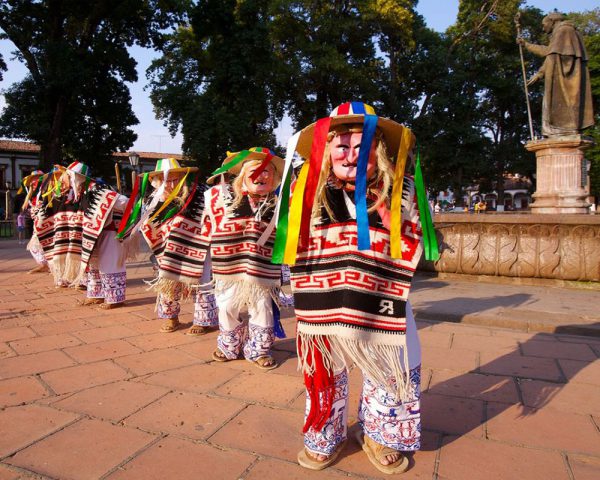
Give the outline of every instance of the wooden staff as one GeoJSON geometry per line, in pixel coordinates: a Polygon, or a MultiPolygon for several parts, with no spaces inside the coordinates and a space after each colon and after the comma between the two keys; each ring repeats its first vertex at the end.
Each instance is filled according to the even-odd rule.
{"type": "Polygon", "coordinates": [[[116,181],[117,185],[117,189],[118,193],[122,193],[121,181],[119,163],[117,162],[116,161],[114,166],[115,168],[116,181]]]}
{"type": "MultiPolygon", "coordinates": [[[[526,98],[527,109],[530,133],[531,140],[534,140],[534,135],[530,105],[528,89],[526,71],[524,63],[523,48],[521,44],[522,43],[518,43],[519,47],[520,57],[521,62],[523,79],[524,83],[524,87],[526,98]]],[[[521,12],[519,10],[514,17],[517,33],[518,38],[522,37],[521,36],[521,32],[520,23],[521,12]]]]}

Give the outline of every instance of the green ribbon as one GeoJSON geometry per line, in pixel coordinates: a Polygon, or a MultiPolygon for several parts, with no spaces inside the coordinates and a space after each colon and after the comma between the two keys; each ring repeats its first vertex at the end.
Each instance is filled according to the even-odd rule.
{"type": "Polygon", "coordinates": [[[116,236],[120,239],[123,238],[129,230],[136,222],[140,215],[141,210],[143,202],[149,179],[149,173],[145,173],[142,178],[142,183],[138,199],[134,208],[132,212],[127,220],[126,226],[121,233],[116,236]]]}
{"type": "Polygon", "coordinates": [[[211,175],[212,176],[218,175],[224,173],[243,161],[251,152],[248,150],[242,150],[239,154],[235,156],[232,160],[214,171],[211,175]]]}
{"type": "Polygon", "coordinates": [[[426,260],[433,261],[437,261],[440,257],[435,229],[434,228],[424,183],[420,160],[420,153],[417,147],[417,156],[414,179],[417,197],[417,202],[420,215],[421,225],[423,236],[424,251],[426,260]]]}
{"type": "Polygon", "coordinates": [[[284,256],[288,233],[289,205],[292,172],[292,168],[289,168],[287,177],[285,179],[280,194],[281,201],[277,226],[276,234],[271,262],[275,264],[282,264],[284,256]]]}

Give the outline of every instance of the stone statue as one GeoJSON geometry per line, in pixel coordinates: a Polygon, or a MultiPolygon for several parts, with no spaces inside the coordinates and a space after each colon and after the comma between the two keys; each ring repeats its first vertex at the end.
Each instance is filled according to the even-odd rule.
{"type": "Polygon", "coordinates": [[[542,135],[549,137],[578,134],[584,129],[594,124],[590,80],[587,64],[588,59],[582,37],[571,22],[564,20],[564,16],[557,12],[545,16],[542,23],[544,32],[550,34],[550,41],[548,46],[532,44],[518,36],[517,42],[536,55],[546,57],[540,70],[526,84],[531,85],[541,78],[545,78],[542,115],[542,135]]]}

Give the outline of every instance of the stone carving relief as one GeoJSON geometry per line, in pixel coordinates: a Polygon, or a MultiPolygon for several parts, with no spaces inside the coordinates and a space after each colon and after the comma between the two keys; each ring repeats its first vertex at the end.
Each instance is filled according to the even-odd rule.
{"type": "Polygon", "coordinates": [[[462,274],[541,278],[584,281],[600,281],[600,225],[564,225],[532,224],[457,223],[436,225],[442,257],[436,262],[424,267],[442,272],[462,274]]]}

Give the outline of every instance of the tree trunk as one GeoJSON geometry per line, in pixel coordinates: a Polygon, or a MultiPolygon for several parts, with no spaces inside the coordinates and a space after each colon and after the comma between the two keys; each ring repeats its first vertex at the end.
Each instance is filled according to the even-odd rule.
{"type": "Polygon", "coordinates": [[[50,169],[52,165],[60,163],[62,160],[62,130],[63,130],[65,114],[68,101],[67,97],[63,94],[58,97],[55,108],[55,112],[50,131],[46,140],[42,146],[42,163],[41,167],[45,170],[50,169]]]}

